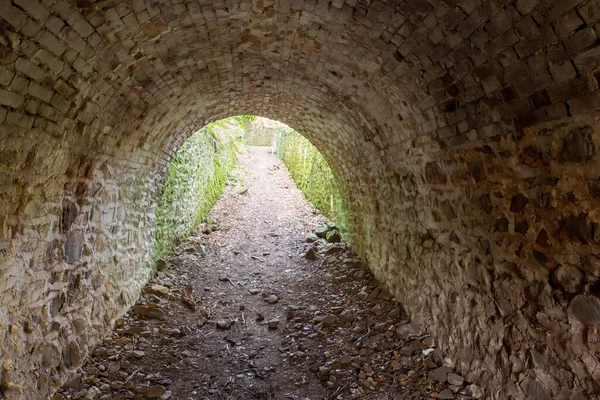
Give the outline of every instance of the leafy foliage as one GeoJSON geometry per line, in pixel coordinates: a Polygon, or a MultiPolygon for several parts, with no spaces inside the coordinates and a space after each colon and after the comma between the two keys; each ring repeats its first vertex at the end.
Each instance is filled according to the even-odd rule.
{"type": "Polygon", "coordinates": [[[279,132],[276,140],[277,154],[289,170],[296,184],[308,200],[312,202],[319,211],[337,224],[342,232],[347,232],[349,220],[349,208],[344,193],[338,184],[332,170],[320,152],[305,138],[290,127],[279,132]]]}
{"type": "Polygon", "coordinates": [[[155,258],[159,259],[174,248],[177,242],[189,236],[195,228],[208,213],[224,189],[229,171],[235,165],[236,155],[243,128],[234,117],[211,123],[190,137],[178,151],[171,162],[161,187],[157,201],[156,212],[157,221],[155,258]]]}

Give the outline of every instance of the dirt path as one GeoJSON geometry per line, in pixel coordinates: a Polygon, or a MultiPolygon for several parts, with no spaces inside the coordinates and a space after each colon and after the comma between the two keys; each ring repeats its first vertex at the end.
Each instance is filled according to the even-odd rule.
{"type": "Polygon", "coordinates": [[[385,287],[378,285],[344,245],[319,241],[317,260],[309,260],[304,256],[312,244],[306,243],[306,234],[327,222],[302,196],[291,180],[287,171],[266,148],[250,147],[247,154],[239,157],[243,172],[238,173],[243,185],[230,185],[196,235],[181,245],[168,261],[168,269],[162,272],[145,288],[143,296],[134,308],[118,322],[114,332],[98,347],[80,374],[67,384],[56,398],[125,399],[141,398],[178,399],[386,399],[471,398],[465,394],[477,395],[477,388],[466,383],[448,367],[441,367],[443,358],[431,340],[405,319],[401,306],[394,301],[385,287]]]}

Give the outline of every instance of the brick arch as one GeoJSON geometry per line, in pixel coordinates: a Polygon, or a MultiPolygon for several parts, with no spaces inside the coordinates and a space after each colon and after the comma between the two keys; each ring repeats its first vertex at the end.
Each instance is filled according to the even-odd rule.
{"type": "Polygon", "coordinates": [[[16,0],[0,2],[0,197],[0,258],[0,350],[2,391],[43,396],[60,384],[112,322],[134,300],[151,271],[154,201],[160,176],[176,148],[192,131],[215,119],[243,112],[278,119],[299,130],[318,146],[347,186],[357,220],[350,240],[380,279],[387,281],[415,320],[429,327],[460,370],[471,379],[486,384],[486,398],[586,397],[597,393],[594,330],[600,324],[595,282],[600,278],[597,215],[600,187],[597,168],[599,51],[596,24],[600,17],[597,1],[480,0],[310,1],[199,1],[137,0],[81,1],[16,0]],[[10,386],[25,381],[21,389],[10,386]]]}

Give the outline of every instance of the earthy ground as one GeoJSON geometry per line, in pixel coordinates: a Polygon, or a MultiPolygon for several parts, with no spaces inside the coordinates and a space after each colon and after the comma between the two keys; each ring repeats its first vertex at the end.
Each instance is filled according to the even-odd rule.
{"type": "Polygon", "coordinates": [[[433,341],[407,320],[401,305],[394,301],[385,287],[378,284],[344,244],[319,240],[316,245],[307,243],[306,234],[327,223],[302,196],[279,161],[263,147],[250,147],[247,154],[239,156],[241,167],[197,234],[179,246],[169,259],[165,269],[148,285],[136,306],[118,322],[113,333],[96,349],[80,373],[61,390],[56,399],[258,399],[446,399],[479,397],[479,390],[443,364],[443,358],[433,341]],[[316,256],[313,261],[304,256],[312,247],[316,256]]]}

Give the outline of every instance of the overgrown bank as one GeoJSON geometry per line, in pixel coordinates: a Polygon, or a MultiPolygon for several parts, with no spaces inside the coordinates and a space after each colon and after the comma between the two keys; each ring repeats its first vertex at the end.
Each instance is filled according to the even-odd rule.
{"type": "Polygon", "coordinates": [[[157,221],[155,258],[159,259],[174,248],[179,241],[189,236],[193,230],[208,213],[223,191],[227,180],[228,173],[235,164],[237,151],[245,124],[240,117],[233,117],[224,120],[213,122],[190,137],[177,152],[168,169],[157,200],[157,221]]]}
{"type": "Polygon", "coordinates": [[[327,162],[318,150],[305,138],[294,130],[288,128],[279,132],[276,138],[277,155],[289,170],[295,183],[309,201],[313,203],[317,209],[335,223],[343,233],[348,232],[349,216],[349,208],[341,187],[337,182],[333,172],[327,162]]]}

